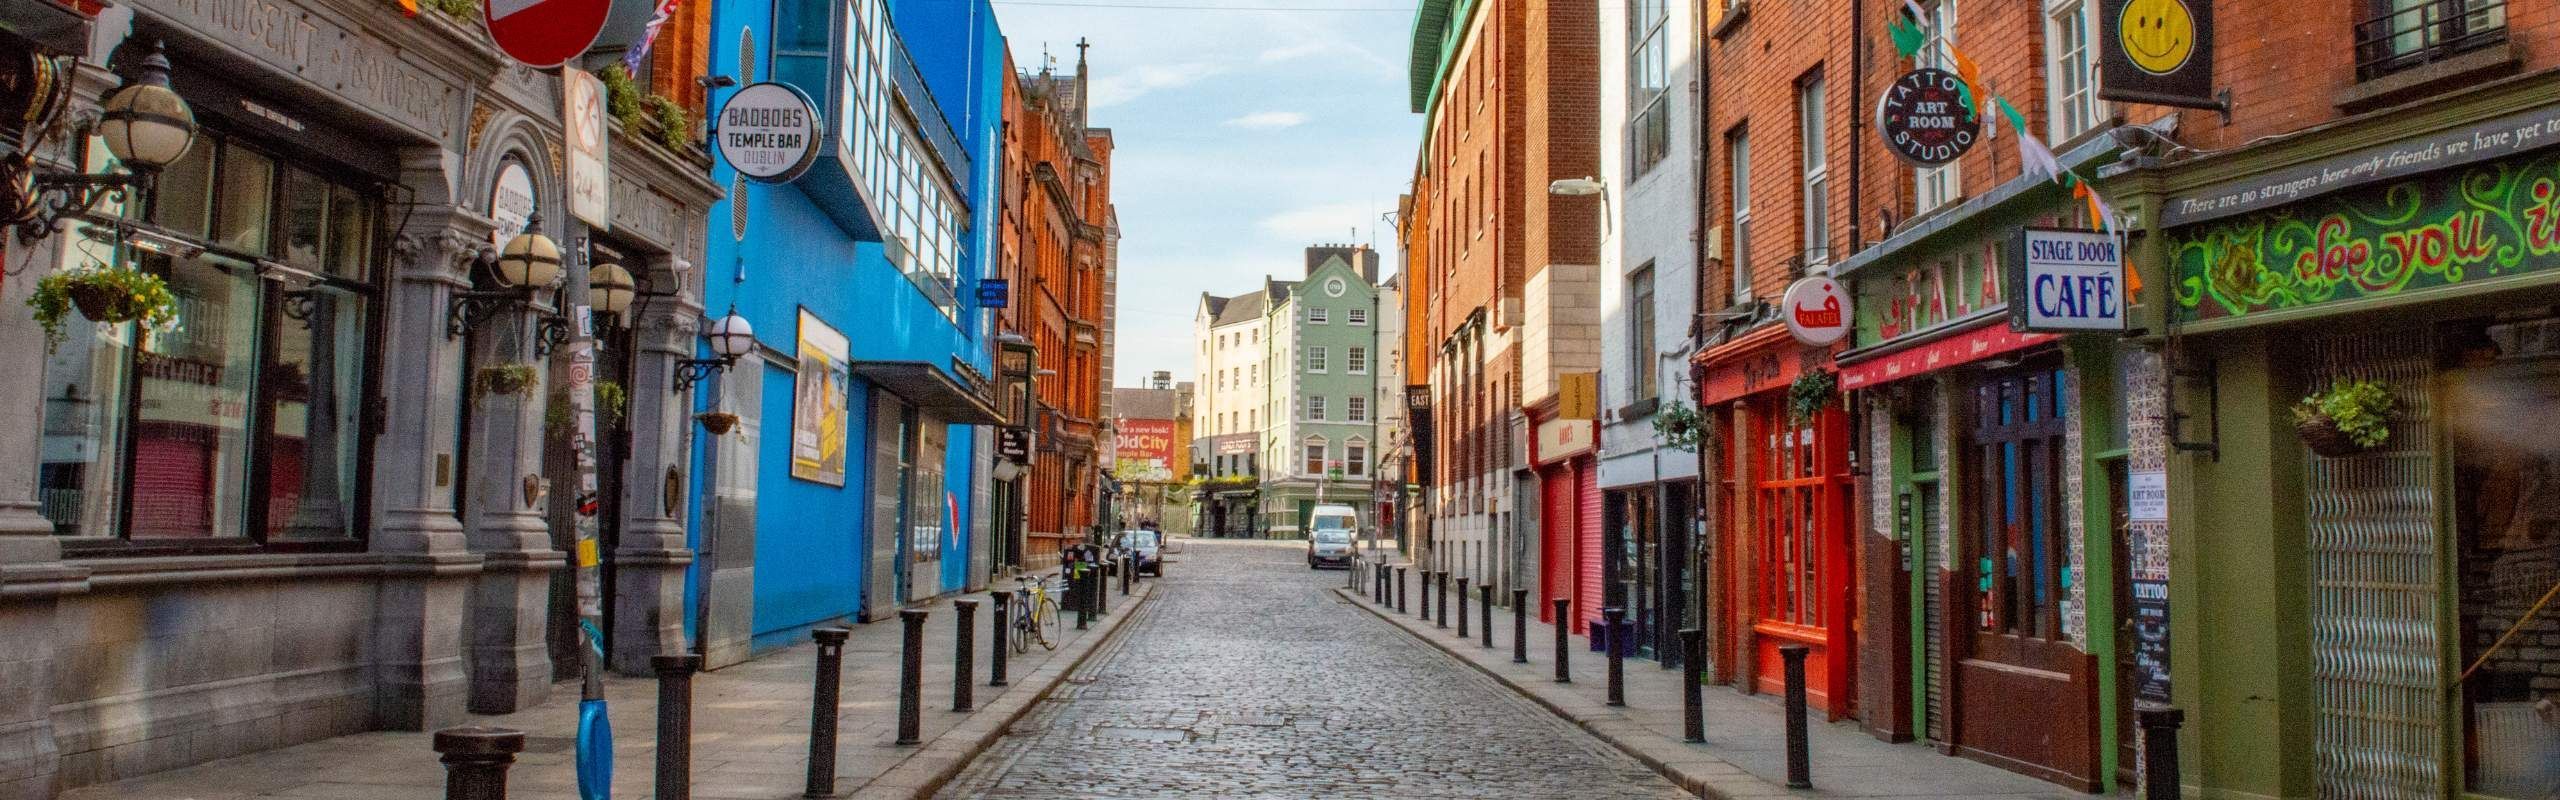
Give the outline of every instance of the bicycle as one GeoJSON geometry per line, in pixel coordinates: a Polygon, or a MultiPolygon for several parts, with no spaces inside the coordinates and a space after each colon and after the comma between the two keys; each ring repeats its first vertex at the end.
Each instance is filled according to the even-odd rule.
{"type": "Polygon", "coordinates": [[[1018,585],[1009,604],[1012,621],[1008,637],[1014,653],[1025,653],[1034,641],[1053,652],[1062,636],[1062,623],[1057,604],[1050,594],[1047,580],[1037,576],[1015,575],[1018,585]]]}

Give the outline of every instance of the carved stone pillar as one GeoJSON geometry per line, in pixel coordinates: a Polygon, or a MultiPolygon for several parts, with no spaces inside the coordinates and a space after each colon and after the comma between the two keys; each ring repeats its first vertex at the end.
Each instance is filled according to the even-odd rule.
{"type": "MultiPolygon", "coordinates": [[[[657,298],[637,309],[627,417],[632,439],[625,471],[620,539],[614,551],[616,585],[609,659],[614,669],[629,674],[649,674],[648,658],[653,655],[684,652],[684,582],[694,555],[688,544],[686,524],[692,423],[690,391],[679,394],[672,385],[677,360],[693,357],[701,307],[690,291],[679,290],[675,298],[657,298]]],[[[652,286],[681,286],[664,256],[653,256],[646,268],[652,286]]]]}
{"type": "Polygon", "coordinates": [[[463,529],[451,506],[456,460],[456,402],[462,387],[462,347],[446,335],[447,302],[453,290],[467,287],[468,266],[489,239],[490,223],[451,204],[458,156],[442,149],[416,148],[403,152],[403,178],[418,202],[396,234],[391,282],[385,304],[383,361],[377,377],[383,423],[373,448],[374,512],[369,549],[386,557],[386,575],[379,588],[374,648],[377,722],[386,729],[423,730],[447,726],[463,716],[468,689],[460,645],[465,597],[482,560],[468,550],[463,529]]]}
{"type": "MultiPolygon", "coordinates": [[[[566,557],[555,547],[542,504],[549,485],[542,474],[548,393],[539,377],[521,393],[482,393],[466,384],[474,408],[467,447],[470,468],[465,517],[470,550],[485,559],[484,570],[472,586],[464,634],[471,681],[469,710],[475,713],[508,713],[536,705],[548,697],[553,667],[546,638],[552,573],[566,566],[566,557]]],[[[479,331],[472,367],[529,362],[539,376],[547,371],[547,361],[533,355],[539,310],[516,306],[501,311],[479,331]]]]}

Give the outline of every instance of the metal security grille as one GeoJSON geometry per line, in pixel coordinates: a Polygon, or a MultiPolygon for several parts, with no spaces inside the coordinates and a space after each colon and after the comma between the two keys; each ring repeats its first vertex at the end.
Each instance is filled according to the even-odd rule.
{"type": "Polygon", "coordinates": [[[2318,389],[2340,379],[2378,380],[2393,388],[2401,408],[2388,443],[2375,451],[2334,459],[2307,453],[2307,549],[2311,595],[2309,604],[2319,797],[2385,800],[2440,796],[2442,743],[2437,509],[2435,457],[2428,438],[2432,420],[2430,330],[2361,331],[2312,340],[2306,385],[2318,389]]]}
{"type": "MultiPolygon", "coordinates": [[[[1945,598],[1945,558],[1943,552],[1943,511],[1939,484],[1933,482],[1919,487],[1920,540],[1918,547],[1923,556],[1924,636],[1924,678],[1926,690],[1926,737],[1933,741],[1947,741],[1945,598]]],[[[1925,446],[1936,447],[1932,441],[1925,446]]]]}

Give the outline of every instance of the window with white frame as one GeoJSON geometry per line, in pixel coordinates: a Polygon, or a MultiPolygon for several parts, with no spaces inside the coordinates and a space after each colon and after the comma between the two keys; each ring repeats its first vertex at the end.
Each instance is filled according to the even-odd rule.
{"type": "MultiPolygon", "coordinates": [[[[1926,40],[1916,59],[1918,66],[1952,71],[1956,70],[1948,51],[1957,23],[1957,0],[1939,0],[1924,5],[1928,18],[1919,21],[1926,34],[1926,40]]],[[[1961,195],[1960,162],[1934,167],[1915,167],[1915,197],[1918,210],[1925,212],[1954,201],[1961,195]]]]}
{"type": "Polygon", "coordinates": [[[1319,307],[1310,307],[1307,311],[1307,321],[1311,324],[1326,324],[1329,320],[1329,316],[1328,309],[1319,307]]]}
{"type": "Polygon", "coordinates": [[[1367,473],[1368,447],[1365,440],[1356,437],[1347,441],[1344,453],[1344,469],[1346,477],[1365,477],[1367,473]]]}
{"type": "Polygon", "coordinates": [[[1667,156],[1670,148],[1669,117],[1667,95],[1669,38],[1666,34],[1667,0],[1628,0],[1629,43],[1627,83],[1630,95],[1628,108],[1634,111],[1627,128],[1630,175],[1642,176],[1667,156]]]}
{"type": "Polygon", "coordinates": [[[1354,326],[1364,326],[1368,324],[1368,310],[1361,308],[1351,308],[1346,311],[1346,323],[1354,326]]]}
{"type": "Polygon", "coordinates": [[[855,158],[864,194],[876,210],[884,238],[896,244],[888,253],[901,270],[940,289],[926,292],[947,315],[955,313],[962,205],[923,137],[892,107],[896,100],[887,71],[888,54],[896,45],[884,0],[849,0],[841,80],[845,106],[840,133],[855,158]]]}
{"type": "Polygon", "coordinates": [[[1800,86],[1798,102],[1801,146],[1801,211],[1803,260],[1809,266],[1829,264],[1827,137],[1825,103],[1825,84],[1818,73],[1807,78],[1800,86]]]}
{"type": "Polygon", "coordinates": [[[1322,437],[1310,437],[1303,442],[1303,475],[1321,475],[1325,473],[1325,465],[1327,453],[1326,442],[1322,437]]]}
{"type": "Polygon", "coordinates": [[[1325,373],[1329,371],[1328,362],[1329,353],[1327,346],[1317,345],[1308,347],[1306,360],[1308,373],[1325,373]]]}
{"type": "Polygon", "coordinates": [[[2046,84],[2048,88],[2049,140],[2057,146],[2082,134],[2098,124],[2104,114],[2103,103],[2096,96],[2096,70],[2094,60],[2094,25],[2092,7],[2097,0],[2046,0],[2045,31],[2050,62],[2046,84]]]}
{"type": "Polygon", "coordinates": [[[1306,419],[1313,421],[1323,421],[1326,417],[1326,407],[1325,397],[1321,395],[1310,394],[1305,396],[1304,401],[1306,412],[1306,419]]]}
{"type": "Polygon", "coordinates": [[[1346,370],[1348,374],[1366,374],[1368,370],[1368,355],[1367,348],[1363,346],[1348,346],[1346,354],[1346,370]]]}
{"type": "Polygon", "coordinates": [[[1355,394],[1346,399],[1346,421],[1358,423],[1369,421],[1367,397],[1355,394]]]}
{"type": "Polygon", "coordinates": [[[1731,186],[1729,200],[1732,252],[1730,267],[1732,300],[1738,304],[1751,298],[1750,272],[1750,228],[1752,221],[1750,161],[1750,149],[1747,131],[1737,130],[1730,134],[1727,151],[1731,186]]]}

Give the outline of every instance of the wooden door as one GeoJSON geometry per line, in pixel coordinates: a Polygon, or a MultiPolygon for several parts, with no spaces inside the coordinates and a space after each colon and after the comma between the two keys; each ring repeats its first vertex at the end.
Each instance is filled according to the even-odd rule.
{"type": "Polygon", "coordinates": [[[2040,360],[2028,366],[1987,374],[1971,387],[1966,493],[1974,513],[1955,544],[1961,549],[1954,572],[1970,582],[1957,592],[1964,634],[1950,638],[1956,647],[1954,726],[1957,749],[1969,757],[2094,792],[2097,758],[2094,724],[2093,659],[2065,639],[2061,610],[2070,589],[2066,564],[2071,527],[2066,516],[2064,439],[2072,414],[2067,375],[2058,360],[2040,360]]]}
{"type": "Polygon", "coordinates": [[[1781,397],[1754,400],[1751,520],[1755,652],[1759,690],[1774,693],[1785,690],[1781,645],[1793,642],[1811,646],[1806,662],[1808,702],[1836,720],[1848,714],[1853,700],[1849,678],[1853,664],[1847,503],[1851,492],[1846,462],[1846,415],[1834,406],[1807,420],[1790,420],[1781,397]]]}

